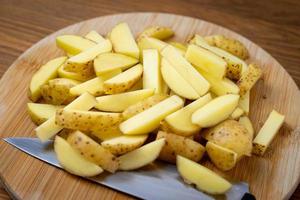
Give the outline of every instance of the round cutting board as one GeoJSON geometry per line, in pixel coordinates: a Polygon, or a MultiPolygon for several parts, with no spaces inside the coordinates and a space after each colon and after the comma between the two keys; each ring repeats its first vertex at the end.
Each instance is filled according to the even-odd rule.
{"type": "MultiPolygon", "coordinates": [[[[63,54],[63,52],[55,46],[55,37],[64,34],[76,34],[83,35],[92,29],[105,36],[116,24],[124,21],[128,23],[135,35],[146,27],[153,25],[170,26],[176,33],[174,40],[183,42],[196,33],[201,35],[220,34],[235,38],[243,42],[250,51],[251,61],[257,62],[262,66],[264,73],[263,77],[251,91],[251,111],[250,117],[257,132],[270,112],[275,109],[286,116],[285,123],[264,157],[253,156],[242,160],[233,170],[225,173],[219,171],[217,172],[232,180],[241,180],[249,183],[251,192],[259,199],[288,199],[299,183],[300,167],[300,129],[299,110],[300,95],[299,90],[293,80],[280,64],[270,55],[261,48],[239,34],[214,24],[198,19],[171,14],[153,13],[129,13],[96,18],[72,25],[50,35],[31,47],[15,61],[2,78],[0,82],[0,138],[17,136],[34,137],[34,126],[26,112],[26,103],[29,101],[27,97],[28,86],[32,75],[41,65],[51,59],[63,54]]],[[[31,157],[1,141],[0,146],[0,173],[2,181],[9,192],[17,198],[25,199],[131,199],[132,197],[93,183],[67,173],[31,157]]],[[[216,170],[210,163],[206,162],[205,165],[216,170]]]]}

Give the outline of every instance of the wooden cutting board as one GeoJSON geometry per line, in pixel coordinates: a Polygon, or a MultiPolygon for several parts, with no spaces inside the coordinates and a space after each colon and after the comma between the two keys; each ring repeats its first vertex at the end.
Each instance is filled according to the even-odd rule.
{"type": "MultiPolygon", "coordinates": [[[[18,136],[35,137],[34,132],[35,125],[30,120],[26,112],[26,103],[29,101],[27,97],[28,86],[32,75],[41,65],[51,59],[64,53],[55,46],[55,37],[64,34],[76,34],[83,35],[91,30],[95,30],[105,36],[117,23],[124,21],[128,23],[135,35],[149,25],[157,25],[168,26],[176,31],[175,41],[185,41],[196,33],[202,35],[221,34],[235,38],[243,42],[250,51],[251,60],[260,64],[264,71],[263,79],[259,81],[251,93],[251,100],[252,104],[250,117],[257,132],[273,108],[286,116],[286,122],[273,142],[270,148],[263,158],[254,156],[244,159],[231,171],[224,173],[217,170],[206,160],[204,164],[229,179],[247,181],[250,185],[250,189],[257,199],[288,199],[299,183],[300,169],[300,121],[299,116],[300,92],[293,80],[280,64],[270,55],[258,46],[242,36],[222,27],[199,19],[170,14],[154,13],[129,13],[100,17],[85,21],[65,28],[52,34],[31,47],[15,61],[0,80],[0,138],[18,136]]],[[[14,197],[22,199],[132,199],[132,197],[74,176],[31,157],[0,140],[0,177],[6,188],[14,197]]]]}

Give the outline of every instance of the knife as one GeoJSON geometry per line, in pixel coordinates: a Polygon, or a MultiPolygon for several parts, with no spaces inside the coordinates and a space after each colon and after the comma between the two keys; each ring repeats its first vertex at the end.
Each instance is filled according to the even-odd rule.
{"type": "MultiPolygon", "coordinates": [[[[179,180],[181,179],[174,165],[173,165],[157,161],[155,163],[155,170],[150,170],[152,166],[133,171],[119,171],[113,174],[103,173],[101,175],[87,179],[97,183],[108,187],[128,194],[142,199],[179,200],[185,199],[194,200],[203,200],[222,199],[237,200],[244,199],[249,192],[249,187],[247,183],[243,182],[238,182],[234,183],[231,189],[224,195],[212,196],[201,192],[179,180]]],[[[62,169],[56,157],[53,147],[53,141],[51,140],[43,143],[37,138],[6,138],[3,140],[24,152],[36,158],[54,166],[62,169]]]]}

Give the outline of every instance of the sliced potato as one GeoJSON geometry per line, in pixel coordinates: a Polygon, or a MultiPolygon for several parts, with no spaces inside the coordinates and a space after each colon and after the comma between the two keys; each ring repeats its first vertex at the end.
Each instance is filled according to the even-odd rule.
{"type": "Polygon", "coordinates": [[[280,128],[284,122],[285,116],[281,114],[274,110],[270,113],[270,114],[268,118],[258,133],[253,142],[253,153],[257,155],[261,155],[262,156],[265,152],[274,138],[278,132],[280,128]]]}
{"type": "Polygon", "coordinates": [[[198,132],[201,128],[197,125],[193,124],[191,119],[192,115],[195,111],[203,106],[207,103],[212,99],[210,94],[206,94],[205,96],[201,97],[188,105],[177,111],[166,117],[165,120],[170,127],[172,131],[173,132],[179,135],[185,136],[189,136],[194,134],[198,132]]]}
{"type": "Polygon", "coordinates": [[[252,88],[262,75],[262,71],[260,67],[258,65],[254,64],[250,64],[245,72],[241,77],[237,83],[240,89],[240,95],[242,96],[246,94],[248,90],[249,92],[251,88],[252,88]]]}
{"type": "Polygon", "coordinates": [[[124,170],[132,170],[140,168],[149,164],[153,162],[158,157],[161,150],[165,144],[165,139],[160,139],[147,144],[135,150],[123,155],[119,157],[120,165],[119,169],[124,170]]]}
{"type": "Polygon", "coordinates": [[[106,38],[104,38],[97,32],[93,30],[91,31],[86,35],[84,36],[85,38],[90,40],[96,43],[100,43],[106,40],[104,39],[106,38]]]}
{"type": "Polygon", "coordinates": [[[241,95],[238,106],[243,110],[246,115],[248,115],[250,110],[250,91],[247,91],[242,97],[241,95]]]}
{"type": "Polygon", "coordinates": [[[178,172],[186,183],[191,184],[195,184],[197,188],[198,189],[207,193],[212,194],[223,194],[231,188],[232,186],[229,182],[214,172],[207,168],[199,164],[179,155],[178,154],[176,163],[178,172]]]}
{"type": "Polygon", "coordinates": [[[108,128],[103,128],[100,130],[96,130],[91,132],[92,135],[98,138],[102,141],[110,140],[110,139],[121,136],[124,134],[120,131],[119,126],[120,125],[114,125],[116,126],[106,127],[108,128]]]}
{"type": "Polygon", "coordinates": [[[238,95],[228,94],[230,95],[226,95],[218,97],[209,102],[202,107],[193,113],[192,118],[192,123],[199,125],[201,127],[210,127],[215,125],[221,122],[226,119],[227,119],[237,106],[238,104],[239,97],[238,95]]]}
{"type": "Polygon", "coordinates": [[[96,106],[94,107],[99,110],[113,112],[121,112],[128,108],[128,107],[137,103],[153,95],[154,91],[153,89],[142,89],[144,90],[139,90],[118,94],[103,96],[96,98],[97,102],[98,102],[96,106]]]}
{"type": "Polygon", "coordinates": [[[127,92],[134,91],[143,89],[143,82],[142,78],[140,79],[130,88],[125,92],[127,92]]]}
{"type": "Polygon", "coordinates": [[[102,129],[105,128],[119,124],[122,120],[122,115],[119,113],[98,112],[92,111],[84,111],[72,109],[61,109],[56,112],[56,116],[55,120],[56,124],[65,128],[76,130],[87,131],[97,131],[102,129]]]}
{"type": "Polygon", "coordinates": [[[69,89],[79,84],[79,82],[71,79],[61,78],[57,78],[49,81],[48,83],[41,86],[41,94],[44,99],[45,99],[46,103],[48,103],[56,105],[64,105],[69,103],[74,100],[76,96],[71,94],[69,89]]]}
{"type": "Polygon", "coordinates": [[[241,108],[237,107],[232,113],[230,116],[230,118],[236,120],[240,118],[244,113],[244,112],[241,108]]]}
{"type": "Polygon", "coordinates": [[[174,47],[175,47],[181,51],[183,55],[184,55],[187,50],[187,48],[186,44],[185,44],[178,42],[172,42],[174,41],[168,43],[173,46],[174,47]]]}
{"type": "Polygon", "coordinates": [[[70,72],[64,69],[65,65],[63,65],[59,67],[57,73],[58,71],[58,76],[61,78],[66,78],[79,81],[86,81],[92,78],[93,75],[89,74],[85,74],[80,72],[79,73],[75,72],[70,72]]]}
{"type": "Polygon", "coordinates": [[[101,78],[97,77],[92,79],[77,85],[71,88],[70,89],[70,94],[77,96],[82,94],[86,92],[88,92],[94,96],[99,96],[103,94],[104,93],[103,86],[103,81],[101,78]]]}
{"type": "Polygon", "coordinates": [[[62,138],[58,136],[55,137],[54,146],[54,150],[56,154],[58,160],[60,164],[67,171],[78,176],[89,177],[95,176],[103,172],[103,169],[99,166],[87,160],[74,149],[73,149],[69,143],[62,138]]]}
{"type": "Polygon", "coordinates": [[[127,23],[120,23],[113,28],[109,35],[109,37],[113,45],[113,48],[115,52],[124,54],[138,59],[139,57],[139,49],[137,45],[129,27],[127,23]]]}
{"type": "Polygon", "coordinates": [[[79,131],[75,131],[71,133],[70,133],[67,139],[67,142],[76,150],[83,156],[88,160],[98,165],[104,169],[112,173],[113,173],[118,169],[119,165],[119,163],[117,159],[111,152],[106,149],[89,137],[83,133],[79,131]]]}
{"type": "Polygon", "coordinates": [[[51,60],[42,66],[40,68],[33,76],[30,83],[30,99],[35,102],[41,97],[41,92],[40,87],[45,84],[50,80],[57,77],[57,71],[63,64],[67,59],[67,57],[58,57],[58,58],[51,60]]]}
{"type": "Polygon", "coordinates": [[[161,51],[167,44],[168,46],[168,44],[158,39],[150,37],[143,37],[138,41],[138,45],[140,49],[140,51],[142,51],[146,49],[158,49],[156,50],[161,51]]]}
{"type": "Polygon", "coordinates": [[[236,165],[237,159],[237,153],[229,149],[223,147],[212,142],[208,141],[206,145],[206,150],[211,161],[220,169],[224,171],[227,171],[231,169],[236,165]]]}
{"type": "Polygon", "coordinates": [[[252,124],[250,120],[247,116],[244,116],[239,118],[239,123],[243,125],[248,131],[248,132],[253,140],[254,134],[254,129],[252,124]]]}
{"type": "Polygon", "coordinates": [[[132,87],[141,77],[143,72],[143,68],[142,65],[139,64],[135,66],[110,79],[105,81],[103,86],[106,94],[114,94],[124,92],[132,87]]]}
{"type": "Polygon", "coordinates": [[[166,138],[166,143],[160,153],[159,158],[161,160],[163,160],[172,163],[176,163],[176,155],[180,155],[190,159],[197,162],[200,161],[203,156],[205,151],[205,147],[191,139],[181,136],[170,133],[162,132],[164,131],[159,131],[156,139],[166,138]]]}
{"type": "Polygon", "coordinates": [[[167,27],[157,26],[154,26],[147,28],[138,36],[138,40],[139,40],[144,37],[151,37],[156,38],[162,40],[167,39],[173,36],[174,35],[174,31],[171,28],[167,27]]]}
{"type": "Polygon", "coordinates": [[[143,145],[147,138],[147,135],[128,136],[127,136],[121,135],[123,136],[116,137],[102,142],[101,145],[115,155],[121,155],[134,150],[143,145]]]}
{"type": "Polygon", "coordinates": [[[152,96],[145,99],[145,100],[138,102],[135,104],[131,106],[130,105],[127,109],[126,108],[122,114],[124,119],[128,119],[139,113],[143,112],[143,111],[148,109],[160,102],[166,99],[168,97],[165,95],[156,94],[152,96]]]}
{"type": "Polygon", "coordinates": [[[183,100],[179,97],[175,95],[174,95],[160,102],[146,110],[128,119],[120,124],[120,130],[125,134],[132,135],[143,134],[147,134],[156,129],[159,125],[160,121],[164,119],[165,117],[179,109],[183,106],[183,100]]]}
{"type": "Polygon", "coordinates": [[[96,43],[84,38],[80,36],[74,35],[64,35],[56,37],[56,43],[58,47],[62,49],[68,53],[72,55],[75,55],[96,45],[96,43]]]}
{"type": "Polygon", "coordinates": [[[57,110],[63,108],[62,106],[57,106],[48,104],[32,103],[27,103],[27,108],[29,115],[31,118],[31,119],[35,124],[40,125],[51,117],[54,116],[57,110]]]}
{"type": "Polygon", "coordinates": [[[97,76],[101,76],[101,75],[118,69],[120,70],[124,70],[129,68],[134,65],[138,63],[138,60],[135,58],[121,54],[117,53],[106,53],[98,55],[94,61],[94,69],[97,76]]]}

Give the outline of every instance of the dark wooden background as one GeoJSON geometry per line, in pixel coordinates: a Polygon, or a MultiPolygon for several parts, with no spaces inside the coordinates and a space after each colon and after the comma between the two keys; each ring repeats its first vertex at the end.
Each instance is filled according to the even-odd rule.
{"type": "MultiPolygon", "coordinates": [[[[291,75],[299,87],[300,85],[300,0],[261,0],[257,1],[251,0],[198,0],[129,0],[40,0],[0,0],[0,77],[4,74],[7,69],[19,55],[32,45],[47,35],[71,24],[94,17],[124,12],[148,11],[157,12],[166,12],[184,15],[194,17],[213,22],[240,33],[248,38],[263,48],[279,61],[291,75]]],[[[0,187],[0,199],[9,199],[8,194],[0,187]]],[[[300,188],[299,186],[291,199],[300,199],[300,188]]]]}

